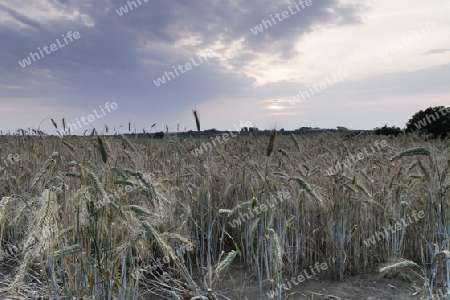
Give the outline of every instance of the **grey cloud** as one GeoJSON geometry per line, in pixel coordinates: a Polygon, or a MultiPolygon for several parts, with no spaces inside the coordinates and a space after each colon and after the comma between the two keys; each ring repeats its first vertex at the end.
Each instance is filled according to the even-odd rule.
{"type": "Polygon", "coordinates": [[[432,54],[436,54],[443,53],[450,51],[450,49],[432,49],[424,53],[424,55],[432,54]]]}
{"type": "MultiPolygon", "coordinates": [[[[230,97],[293,97],[302,87],[302,83],[282,82],[274,83],[253,89],[255,80],[239,71],[249,63],[256,54],[264,53],[287,60],[298,54],[294,47],[299,38],[311,32],[314,26],[358,26],[362,22],[361,17],[369,8],[359,5],[342,4],[337,0],[315,0],[311,6],[257,35],[253,34],[250,29],[260,24],[262,19],[267,20],[271,14],[284,12],[292,2],[280,2],[248,0],[230,1],[149,1],[121,16],[115,11],[128,3],[122,0],[79,1],[69,0],[50,0],[52,4],[64,13],[71,14],[75,11],[87,16],[96,25],[87,27],[81,18],[44,22],[32,15],[26,15],[12,4],[1,5],[0,9],[22,23],[31,27],[23,29],[6,26],[0,26],[0,79],[3,85],[19,86],[18,89],[3,90],[0,99],[29,98],[46,98],[52,107],[83,107],[89,110],[107,101],[118,101],[125,118],[145,119],[150,113],[170,117],[192,108],[197,104],[208,100],[230,97]],[[227,62],[238,71],[226,69],[214,58],[158,88],[152,83],[166,71],[172,71],[172,66],[189,62],[199,49],[209,48],[219,41],[228,48],[231,43],[243,38],[244,49],[227,62]],[[80,31],[81,38],[24,68],[17,63],[44,45],[48,46],[68,31],[80,31]],[[199,40],[199,45],[187,45],[179,49],[173,47],[178,41],[196,36],[199,40]]],[[[379,82],[380,86],[389,83],[379,82]]]]}

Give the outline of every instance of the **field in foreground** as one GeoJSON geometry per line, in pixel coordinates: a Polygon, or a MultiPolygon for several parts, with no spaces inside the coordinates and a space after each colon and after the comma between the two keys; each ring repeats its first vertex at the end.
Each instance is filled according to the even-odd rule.
{"type": "MultiPolygon", "coordinates": [[[[450,211],[448,194],[450,161],[448,141],[426,141],[412,134],[393,138],[375,136],[347,136],[337,133],[322,133],[311,135],[239,135],[214,143],[209,136],[178,137],[172,136],[159,140],[146,137],[104,136],[80,137],[1,136],[0,199],[1,275],[2,293],[55,299],[64,296],[101,299],[228,299],[269,299],[285,299],[296,290],[308,289],[304,286],[317,284],[316,279],[322,280],[325,289],[331,285],[324,280],[339,282],[381,270],[385,284],[396,286],[402,278],[404,293],[414,299],[431,299],[431,294],[448,288],[450,211]]],[[[354,299],[366,299],[367,294],[355,293],[354,299]]],[[[303,299],[299,293],[288,299],[303,299]]],[[[330,300],[334,293],[323,292],[330,300]]],[[[328,299],[317,294],[314,299],[328,299]]]]}

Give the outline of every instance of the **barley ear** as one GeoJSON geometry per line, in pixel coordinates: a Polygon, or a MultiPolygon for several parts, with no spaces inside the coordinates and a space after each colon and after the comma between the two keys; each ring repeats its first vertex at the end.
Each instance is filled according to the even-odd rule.
{"type": "Polygon", "coordinates": [[[197,110],[193,110],[193,114],[195,118],[196,126],[198,132],[200,132],[200,122],[198,112],[197,110]]]}
{"type": "Polygon", "coordinates": [[[70,246],[67,248],[61,250],[55,251],[54,256],[64,256],[74,254],[80,252],[82,249],[80,245],[79,244],[75,244],[75,245],[70,246]]]}
{"type": "Polygon", "coordinates": [[[58,157],[60,155],[56,152],[54,152],[47,160],[42,168],[40,169],[38,173],[33,180],[31,184],[31,188],[33,188],[36,183],[46,174],[53,165],[58,157]]]}
{"type": "Polygon", "coordinates": [[[105,143],[101,137],[99,135],[98,138],[98,144],[99,148],[102,158],[103,162],[106,164],[108,156],[105,145],[105,143]]]}
{"type": "Polygon", "coordinates": [[[279,238],[276,232],[271,228],[269,228],[268,231],[272,241],[273,241],[274,255],[275,259],[278,264],[281,264],[282,262],[282,249],[279,238]]]}
{"type": "MultiPolygon", "coordinates": [[[[3,238],[3,234],[5,227],[6,214],[10,203],[12,199],[10,198],[12,197],[2,197],[1,201],[0,202],[0,239],[2,242],[3,238]]],[[[1,243],[0,245],[0,251],[1,249],[1,243]]]]}
{"type": "Polygon", "coordinates": [[[57,124],[52,118],[51,121],[56,129],[58,128],[57,125],[57,124]]]}
{"type": "Polygon", "coordinates": [[[130,204],[129,209],[138,215],[143,216],[155,218],[158,218],[159,216],[150,212],[149,212],[145,209],[139,206],[135,205],[131,205],[130,204]]]}
{"type": "Polygon", "coordinates": [[[297,141],[293,135],[291,133],[290,138],[292,140],[298,151],[300,151],[300,147],[297,141]]]}
{"type": "Polygon", "coordinates": [[[62,143],[70,149],[70,150],[75,151],[75,150],[74,146],[67,142],[63,140],[62,143]]]}
{"type": "Polygon", "coordinates": [[[392,275],[397,273],[401,270],[408,267],[419,267],[415,262],[407,260],[400,262],[381,268],[380,268],[379,272],[386,275],[392,275]]]}
{"type": "Polygon", "coordinates": [[[290,180],[294,180],[295,181],[310,195],[322,205],[323,204],[323,200],[317,195],[308,183],[302,179],[298,177],[291,177],[290,180]]]}
{"type": "Polygon", "coordinates": [[[413,149],[409,149],[397,154],[390,159],[392,161],[397,160],[403,157],[409,156],[420,155],[430,155],[430,153],[427,149],[423,148],[411,148],[413,149]]]}
{"type": "Polygon", "coordinates": [[[219,275],[219,273],[226,269],[232,262],[236,256],[239,252],[234,250],[230,251],[227,256],[220,262],[215,271],[216,275],[219,275]]]}
{"type": "Polygon", "coordinates": [[[101,194],[102,200],[100,203],[102,206],[110,202],[108,201],[110,200],[105,190],[100,182],[99,178],[90,170],[87,168],[85,168],[88,173],[87,177],[90,178],[93,184],[97,191],[101,194]]]}
{"type": "Polygon", "coordinates": [[[266,152],[266,156],[269,157],[272,153],[274,148],[274,144],[276,132],[276,129],[274,129],[271,131],[269,143],[266,152]]]}

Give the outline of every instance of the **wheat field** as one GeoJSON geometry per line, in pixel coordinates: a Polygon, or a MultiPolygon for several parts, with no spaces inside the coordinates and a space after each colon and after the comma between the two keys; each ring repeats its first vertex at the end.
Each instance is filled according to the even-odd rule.
{"type": "Polygon", "coordinates": [[[420,275],[415,286],[422,299],[430,299],[434,290],[449,286],[449,238],[450,224],[449,193],[450,179],[447,175],[450,168],[449,140],[428,140],[413,134],[391,137],[368,135],[349,136],[344,133],[285,134],[273,131],[269,133],[239,135],[197,157],[190,152],[212,139],[206,135],[166,136],[162,139],[154,139],[147,135],[131,136],[107,136],[94,134],[81,137],[20,134],[0,137],[0,232],[1,240],[0,295],[12,295],[35,299],[238,299],[244,286],[234,286],[235,293],[225,295],[217,288],[220,282],[228,279],[229,266],[240,263],[250,270],[259,290],[258,299],[267,299],[266,292],[279,291],[277,299],[288,299],[283,286],[289,278],[318,263],[326,265],[319,277],[340,281],[349,276],[371,271],[383,264],[382,273],[393,274],[404,271],[420,275]],[[384,140],[385,146],[333,173],[326,171],[354,153],[384,140]],[[423,216],[369,244],[375,233],[406,218],[413,212],[423,212],[423,216]],[[249,210],[260,207],[260,212],[252,215],[249,210]],[[274,201],[278,194],[283,198],[274,201]]]}

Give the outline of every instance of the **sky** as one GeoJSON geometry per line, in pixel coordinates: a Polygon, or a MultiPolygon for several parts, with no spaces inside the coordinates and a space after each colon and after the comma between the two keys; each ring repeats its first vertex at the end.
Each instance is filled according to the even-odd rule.
{"type": "Polygon", "coordinates": [[[188,0],[58,0],[8,1],[0,0],[0,129],[2,133],[13,132],[20,128],[39,129],[51,134],[56,131],[50,119],[54,119],[60,131],[63,117],[74,135],[95,129],[103,133],[118,133],[133,132],[175,131],[196,130],[192,110],[198,110],[202,129],[236,130],[244,124],[252,124],[260,129],[282,128],[289,130],[305,126],[327,128],[371,129],[385,125],[403,127],[413,114],[430,106],[450,106],[450,0],[298,0],[294,1],[242,0],[213,1],[188,0]]]}

